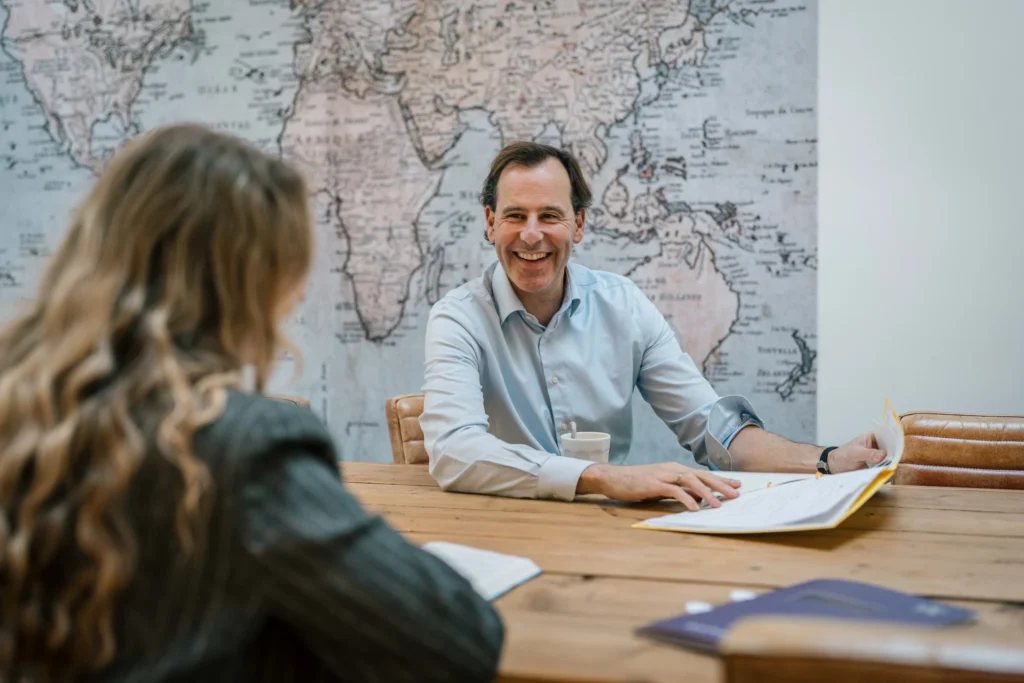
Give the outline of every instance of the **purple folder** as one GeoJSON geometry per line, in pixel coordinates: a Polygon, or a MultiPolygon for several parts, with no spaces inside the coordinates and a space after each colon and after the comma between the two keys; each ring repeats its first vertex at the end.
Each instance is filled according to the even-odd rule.
{"type": "Polygon", "coordinates": [[[866,621],[890,622],[930,627],[950,625],[971,619],[975,614],[971,611],[873,585],[845,580],[820,579],[788,587],[761,595],[751,600],[726,604],[704,613],[682,616],[653,623],[638,629],[638,634],[698,650],[716,651],[720,642],[735,621],[752,615],[811,616],[866,621]]]}

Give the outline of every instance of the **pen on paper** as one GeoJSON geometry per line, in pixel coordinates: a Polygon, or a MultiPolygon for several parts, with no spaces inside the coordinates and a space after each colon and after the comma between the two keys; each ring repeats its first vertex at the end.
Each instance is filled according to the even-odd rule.
{"type": "MultiPolygon", "coordinates": [[[[792,479],[790,480],[784,481],[778,484],[775,484],[776,487],[786,485],[786,484],[797,483],[801,481],[805,481],[805,479],[792,479]]],[[[771,488],[774,484],[770,481],[766,483],[765,488],[771,488]]]]}
{"type": "MultiPolygon", "coordinates": [[[[780,482],[781,483],[774,484],[770,481],[765,484],[765,489],[787,485],[787,484],[798,483],[807,479],[799,478],[797,479],[792,479],[780,482]]],[[[711,507],[707,501],[702,501],[700,505],[700,510],[711,507]]],[[[715,497],[724,502],[727,500],[720,494],[716,492],[715,497]]]]}

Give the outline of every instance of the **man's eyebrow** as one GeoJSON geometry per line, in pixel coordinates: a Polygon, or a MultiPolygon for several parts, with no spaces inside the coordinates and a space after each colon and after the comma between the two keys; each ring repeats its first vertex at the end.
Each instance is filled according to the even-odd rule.
{"type": "MultiPolygon", "coordinates": [[[[565,213],[564,209],[555,205],[548,205],[540,209],[541,212],[554,212],[564,216],[565,213]]],[[[512,212],[522,212],[526,214],[527,210],[521,207],[512,205],[514,206],[508,206],[503,208],[502,214],[505,215],[512,212]]]]}

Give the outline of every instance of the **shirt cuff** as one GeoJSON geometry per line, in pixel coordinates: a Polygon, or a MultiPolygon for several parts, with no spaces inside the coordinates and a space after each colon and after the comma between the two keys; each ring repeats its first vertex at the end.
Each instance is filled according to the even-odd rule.
{"type": "Polygon", "coordinates": [[[707,464],[710,469],[730,471],[734,470],[734,465],[727,446],[739,431],[748,426],[753,425],[763,429],[765,425],[747,399],[741,396],[735,395],[720,398],[712,407],[708,418],[704,441],[707,455],[707,464]]]}
{"type": "Polygon", "coordinates": [[[543,464],[540,469],[537,486],[537,498],[552,498],[565,501],[574,501],[579,478],[584,470],[595,463],[591,461],[564,456],[552,455],[543,464]]]}

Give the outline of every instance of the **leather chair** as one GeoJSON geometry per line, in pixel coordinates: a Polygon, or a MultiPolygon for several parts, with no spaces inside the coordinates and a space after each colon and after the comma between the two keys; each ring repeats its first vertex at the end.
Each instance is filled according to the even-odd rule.
{"type": "Polygon", "coordinates": [[[291,402],[308,409],[310,406],[309,400],[298,396],[282,395],[278,395],[270,394],[269,397],[279,400],[291,402]]]}
{"type": "Polygon", "coordinates": [[[921,412],[904,414],[901,419],[905,435],[905,449],[892,483],[899,484],[984,488],[1024,489],[1024,416],[987,416],[921,412]]]}
{"type": "Polygon", "coordinates": [[[399,464],[428,464],[428,457],[424,446],[423,433],[419,423],[419,418],[423,410],[423,394],[405,394],[386,399],[385,409],[394,463],[399,464]]]}
{"type": "Polygon", "coordinates": [[[788,683],[792,681],[836,683],[999,683],[1024,680],[1024,644],[994,632],[916,629],[886,624],[873,624],[812,618],[766,616],[744,619],[733,626],[721,644],[726,683],[788,683]]]}

